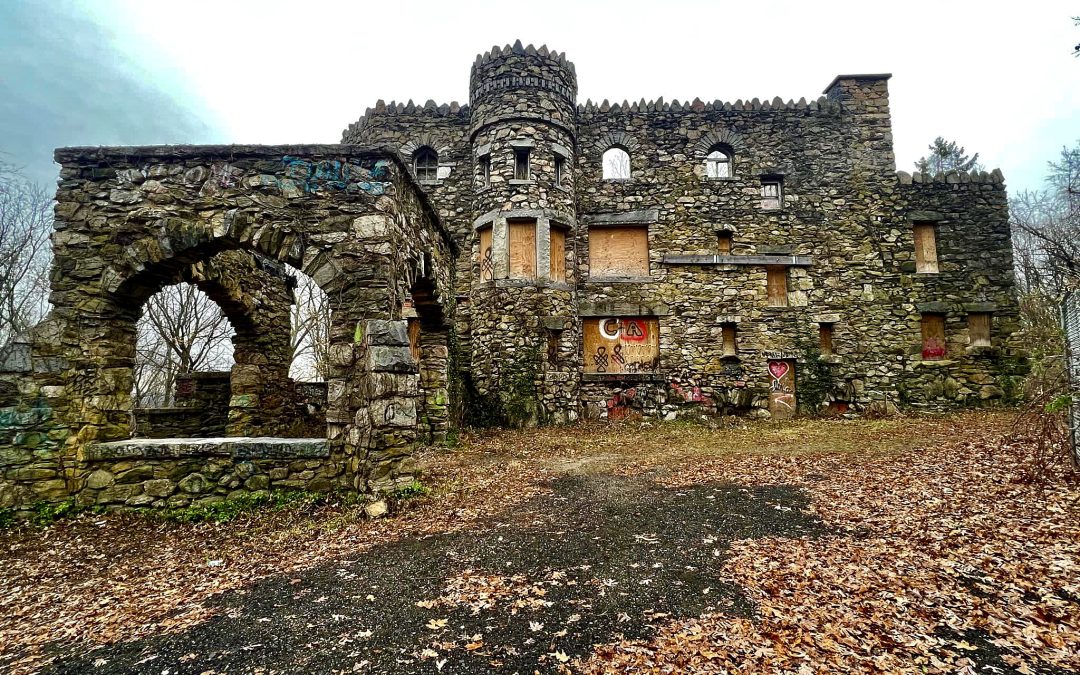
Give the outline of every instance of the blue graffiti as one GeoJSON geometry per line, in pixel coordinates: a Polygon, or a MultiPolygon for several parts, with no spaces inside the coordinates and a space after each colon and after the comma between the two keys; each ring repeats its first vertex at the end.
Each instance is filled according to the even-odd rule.
{"type": "Polygon", "coordinates": [[[323,160],[313,161],[291,156],[284,156],[282,160],[285,170],[285,179],[279,179],[279,187],[283,187],[285,181],[307,193],[336,190],[354,191],[359,190],[376,196],[385,194],[389,175],[388,167],[384,161],[377,162],[374,168],[369,170],[357,164],[336,160],[323,160]]]}

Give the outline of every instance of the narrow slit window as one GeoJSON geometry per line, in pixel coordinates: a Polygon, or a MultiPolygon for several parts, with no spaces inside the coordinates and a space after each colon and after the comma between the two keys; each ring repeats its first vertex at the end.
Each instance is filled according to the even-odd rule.
{"type": "Polygon", "coordinates": [[[535,279],[537,275],[536,220],[510,220],[508,224],[509,248],[509,277],[516,279],[535,279]]]}
{"type": "Polygon", "coordinates": [[[721,148],[715,148],[710,151],[706,158],[706,176],[711,179],[728,178],[732,177],[733,173],[732,168],[732,158],[730,154],[721,148]]]}
{"type": "Polygon", "coordinates": [[[913,227],[916,267],[916,273],[935,273],[939,272],[938,254],[936,240],[936,223],[915,223],[913,227]]]}
{"type": "Polygon", "coordinates": [[[778,178],[763,178],[761,182],[761,208],[766,209],[780,209],[783,205],[783,189],[782,180],[778,178]]]}
{"type": "Polygon", "coordinates": [[[819,346],[821,354],[827,356],[833,355],[834,351],[833,341],[834,331],[834,324],[829,322],[819,323],[819,346]]]}
{"type": "Polygon", "coordinates": [[[968,314],[969,342],[972,347],[991,347],[991,337],[992,315],[986,312],[976,312],[968,314]]]}
{"type": "Polygon", "coordinates": [[[945,337],[945,317],[941,314],[923,314],[921,321],[922,345],[922,360],[940,360],[944,358],[947,352],[945,337]]]}
{"type": "Polygon", "coordinates": [[[495,276],[494,259],[492,245],[492,227],[488,226],[479,230],[478,261],[481,281],[493,281],[495,276]]]}
{"type": "Polygon", "coordinates": [[[553,281],[565,282],[566,274],[565,250],[566,234],[566,230],[552,225],[550,229],[550,259],[549,278],[553,281]]]}
{"type": "Polygon", "coordinates": [[[491,169],[491,159],[490,155],[482,155],[479,160],[479,175],[480,185],[483,187],[490,187],[491,169]]]}
{"type": "Polygon", "coordinates": [[[565,166],[565,159],[559,155],[554,155],[554,169],[555,185],[562,185],[563,181],[565,166]]]}
{"type": "Polygon", "coordinates": [[[772,307],[784,307],[788,306],[788,268],[784,266],[767,266],[767,285],[768,305],[772,307]]]}
{"type": "Polygon", "coordinates": [[[722,231],[717,233],[717,250],[719,255],[731,255],[732,253],[733,233],[729,231],[722,231]]]}
{"type": "Polygon", "coordinates": [[[515,158],[515,179],[520,180],[530,180],[530,148],[515,148],[514,152],[515,158]]]}
{"type": "Polygon", "coordinates": [[[722,326],[722,338],[723,356],[733,356],[737,355],[737,323],[724,323],[722,326]]]}

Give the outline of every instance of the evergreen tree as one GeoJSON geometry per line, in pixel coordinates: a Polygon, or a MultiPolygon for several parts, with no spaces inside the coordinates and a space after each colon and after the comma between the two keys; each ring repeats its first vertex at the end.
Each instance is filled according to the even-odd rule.
{"type": "Polygon", "coordinates": [[[954,170],[961,171],[983,170],[983,166],[977,162],[979,154],[970,157],[965,153],[965,148],[952,141],[946,141],[939,135],[929,147],[930,154],[919,159],[916,163],[916,171],[933,174],[954,170]]]}

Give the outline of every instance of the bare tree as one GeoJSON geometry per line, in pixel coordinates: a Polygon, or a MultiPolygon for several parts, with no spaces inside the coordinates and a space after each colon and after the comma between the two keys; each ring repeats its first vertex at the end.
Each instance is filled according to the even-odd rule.
{"type": "Polygon", "coordinates": [[[290,311],[292,362],[289,376],[298,381],[324,381],[328,374],[328,356],[330,337],[331,312],[329,299],[325,292],[308,276],[288,265],[288,269],[298,281],[294,292],[294,301],[290,311]]]}
{"type": "Polygon", "coordinates": [[[231,340],[234,331],[220,307],[194,285],[183,283],[166,287],[151,297],[144,306],[143,314],[137,325],[137,346],[133,395],[136,407],[167,406],[172,405],[177,375],[190,372],[229,369],[233,361],[231,340]]]}
{"type": "Polygon", "coordinates": [[[1050,172],[1046,190],[1020,193],[1011,203],[1012,219],[1018,234],[1014,243],[1021,265],[1017,270],[1023,284],[1033,284],[1052,295],[1059,296],[1069,288],[1080,288],[1080,142],[1073,149],[1064,148],[1058,161],[1049,163],[1050,172]]]}
{"type": "Polygon", "coordinates": [[[51,197],[44,188],[30,181],[11,165],[0,162],[0,360],[6,357],[13,338],[36,324],[48,311],[48,274],[51,257],[50,237],[53,223],[51,197]]]}

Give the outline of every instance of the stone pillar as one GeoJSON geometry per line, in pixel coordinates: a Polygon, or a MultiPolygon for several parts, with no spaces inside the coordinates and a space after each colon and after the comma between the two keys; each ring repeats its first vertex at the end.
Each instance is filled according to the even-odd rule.
{"type": "Polygon", "coordinates": [[[407,320],[366,320],[362,324],[358,362],[358,408],[353,419],[357,453],[353,462],[354,484],[359,491],[372,493],[387,492],[414,479],[417,471],[411,452],[417,440],[417,428],[420,387],[419,369],[409,347],[407,320]]]}

